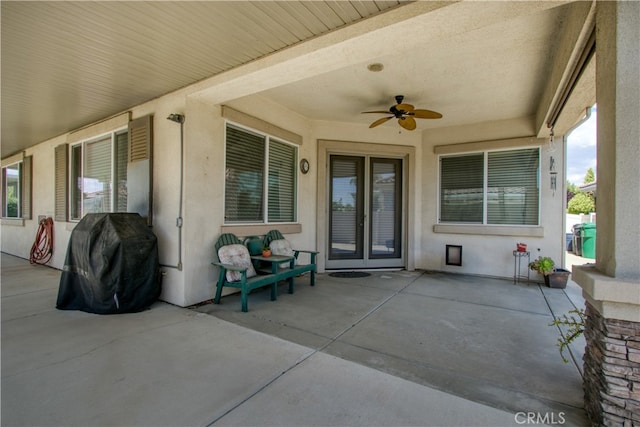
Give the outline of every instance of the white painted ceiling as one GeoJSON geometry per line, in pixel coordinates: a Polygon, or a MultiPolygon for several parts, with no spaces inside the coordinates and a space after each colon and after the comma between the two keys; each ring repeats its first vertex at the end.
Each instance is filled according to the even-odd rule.
{"type": "MultiPolygon", "coordinates": [[[[300,76],[260,94],[310,119],[369,124],[379,116],[359,112],[390,108],[396,94],[404,94],[406,103],[443,113],[443,120],[419,120],[418,129],[494,121],[535,115],[554,58],[556,41],[575,3],[560,2],[440,2],[307,1],[113,2],[52,2],[2,1],[2,39],[2,157],[122,111],[185,86],[265,58],[307,41],[335,35],[337,39],[355,25],[372,26],[361,38],[368,48],[344,54],[354,60],[345,60],[342,66],[300,76]],[[431,7],[435,12],[387,23],[384,16],[431,7]],[[385,69],[377,74],[367,70],[368,63],[381,62],[385,69]]],[[[346,49],[357,47],[358,35],[346,49]]]]}

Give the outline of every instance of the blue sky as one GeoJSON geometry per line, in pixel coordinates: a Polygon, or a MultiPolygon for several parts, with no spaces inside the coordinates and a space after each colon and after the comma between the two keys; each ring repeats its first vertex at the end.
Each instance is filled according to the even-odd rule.
{"type": "Polygon", "coordinates": [[[583,185],[586,172],[591,167],[596,174],[596,150],[597,128],[596,129],[597,115],[596,108],[593,106],[591,115],[588,120],[573,131],[569,136],[567,140],[567,181],[579,185],[583,185]]]}

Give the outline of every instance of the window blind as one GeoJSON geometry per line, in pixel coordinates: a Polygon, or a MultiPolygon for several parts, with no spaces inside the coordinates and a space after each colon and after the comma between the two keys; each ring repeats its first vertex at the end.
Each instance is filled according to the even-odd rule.
{"type": "Polygon", "coordinates": [[[128,193],[127,180],[128,148],[128,132],[122,132],[115,135],[116,152],[115,173],[115,202],[116,212],[127,212],[127,197],[128,193]]]}
{"type": "Polygon", "coordinates": [[[488,152],[487,214],[487,224],[538,225],[538,205],[539,201],[538,176],[539,153],[537,148],[531,149],[495,152],[488,152]]]}
{"type": "Polygon", "coordinates": [[[68,144],[62,144],[55,147],[55,221],[67,221],[67,215],[68,211],[67,200],[68,183],[67,179],[68,167],[68,160],[67,156],[68,152],[68,144]]]}
{"type": "Polygon", "coordinates": [[[230,223],[251,222],[263,222],[263,197],[265,154],[265,137],[231,126],[227,126],[226,144],[225,197],[225,220],[230,223]]]}
{"type": "Polygon", "coordinates": [[[83,214],[92,213],[111,212],[111,137],[85,144],[83,176],[82,184],[83,200],[83,214]]]}
{"type": "Polygon", "coordinates": [[[32,156],[26,156],[23,161],[23,165],[21,173],[21,196],[20,200],[21,204],[21,218],[26,219],[32,219],[32,156]]]}
{"type": "Polygon", "coordinates": [[[442,157],[441,162],[440,193],[440,222],[483,223],[483,192],[484,170],[484,153],[470,155],[450,157],[442,157]]]}
{"type": "Polygon", "coordinates": [[[71,160],[70,164],[71,172],[70,192],[71,206],[71,219],[81,219],[82,213],[82,144],[71,146],[71,160]]]}
{"type": "Polygon", "coordinates": [[[268,204],[268,222],[291,222],[295,221],[296,165],[296,148],[288,144],[271,140],[269,146],[269,171],[268,204]]]}

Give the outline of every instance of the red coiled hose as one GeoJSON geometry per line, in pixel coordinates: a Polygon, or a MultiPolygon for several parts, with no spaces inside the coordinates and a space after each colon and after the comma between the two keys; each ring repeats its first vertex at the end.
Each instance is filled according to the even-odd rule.
{"type": "Polygon", "coordinates": [[[53,220],[50,216],[49,218],[43,219],[39,222],[39,226],[34,243],[30,252],[30,264],[46,264],[52,258],[54,243],[53,220]]]}

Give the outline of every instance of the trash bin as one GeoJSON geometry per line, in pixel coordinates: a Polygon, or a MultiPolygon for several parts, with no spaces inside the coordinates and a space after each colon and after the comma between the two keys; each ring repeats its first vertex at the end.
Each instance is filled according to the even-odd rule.
{"type": "Polygon", "coordinates": [[[581,231],[583,224],[575,224],[573,227],[573,243],[572,245],[574,254],[580,256],[582,255],[582,240],[581,231]]]}
{"type": "Polygon", "coordinates": [[[582,257],[586,258],[595,259],[596,231],[596,223],[583,223],[581,229],[582,251],[582,257]]]}

